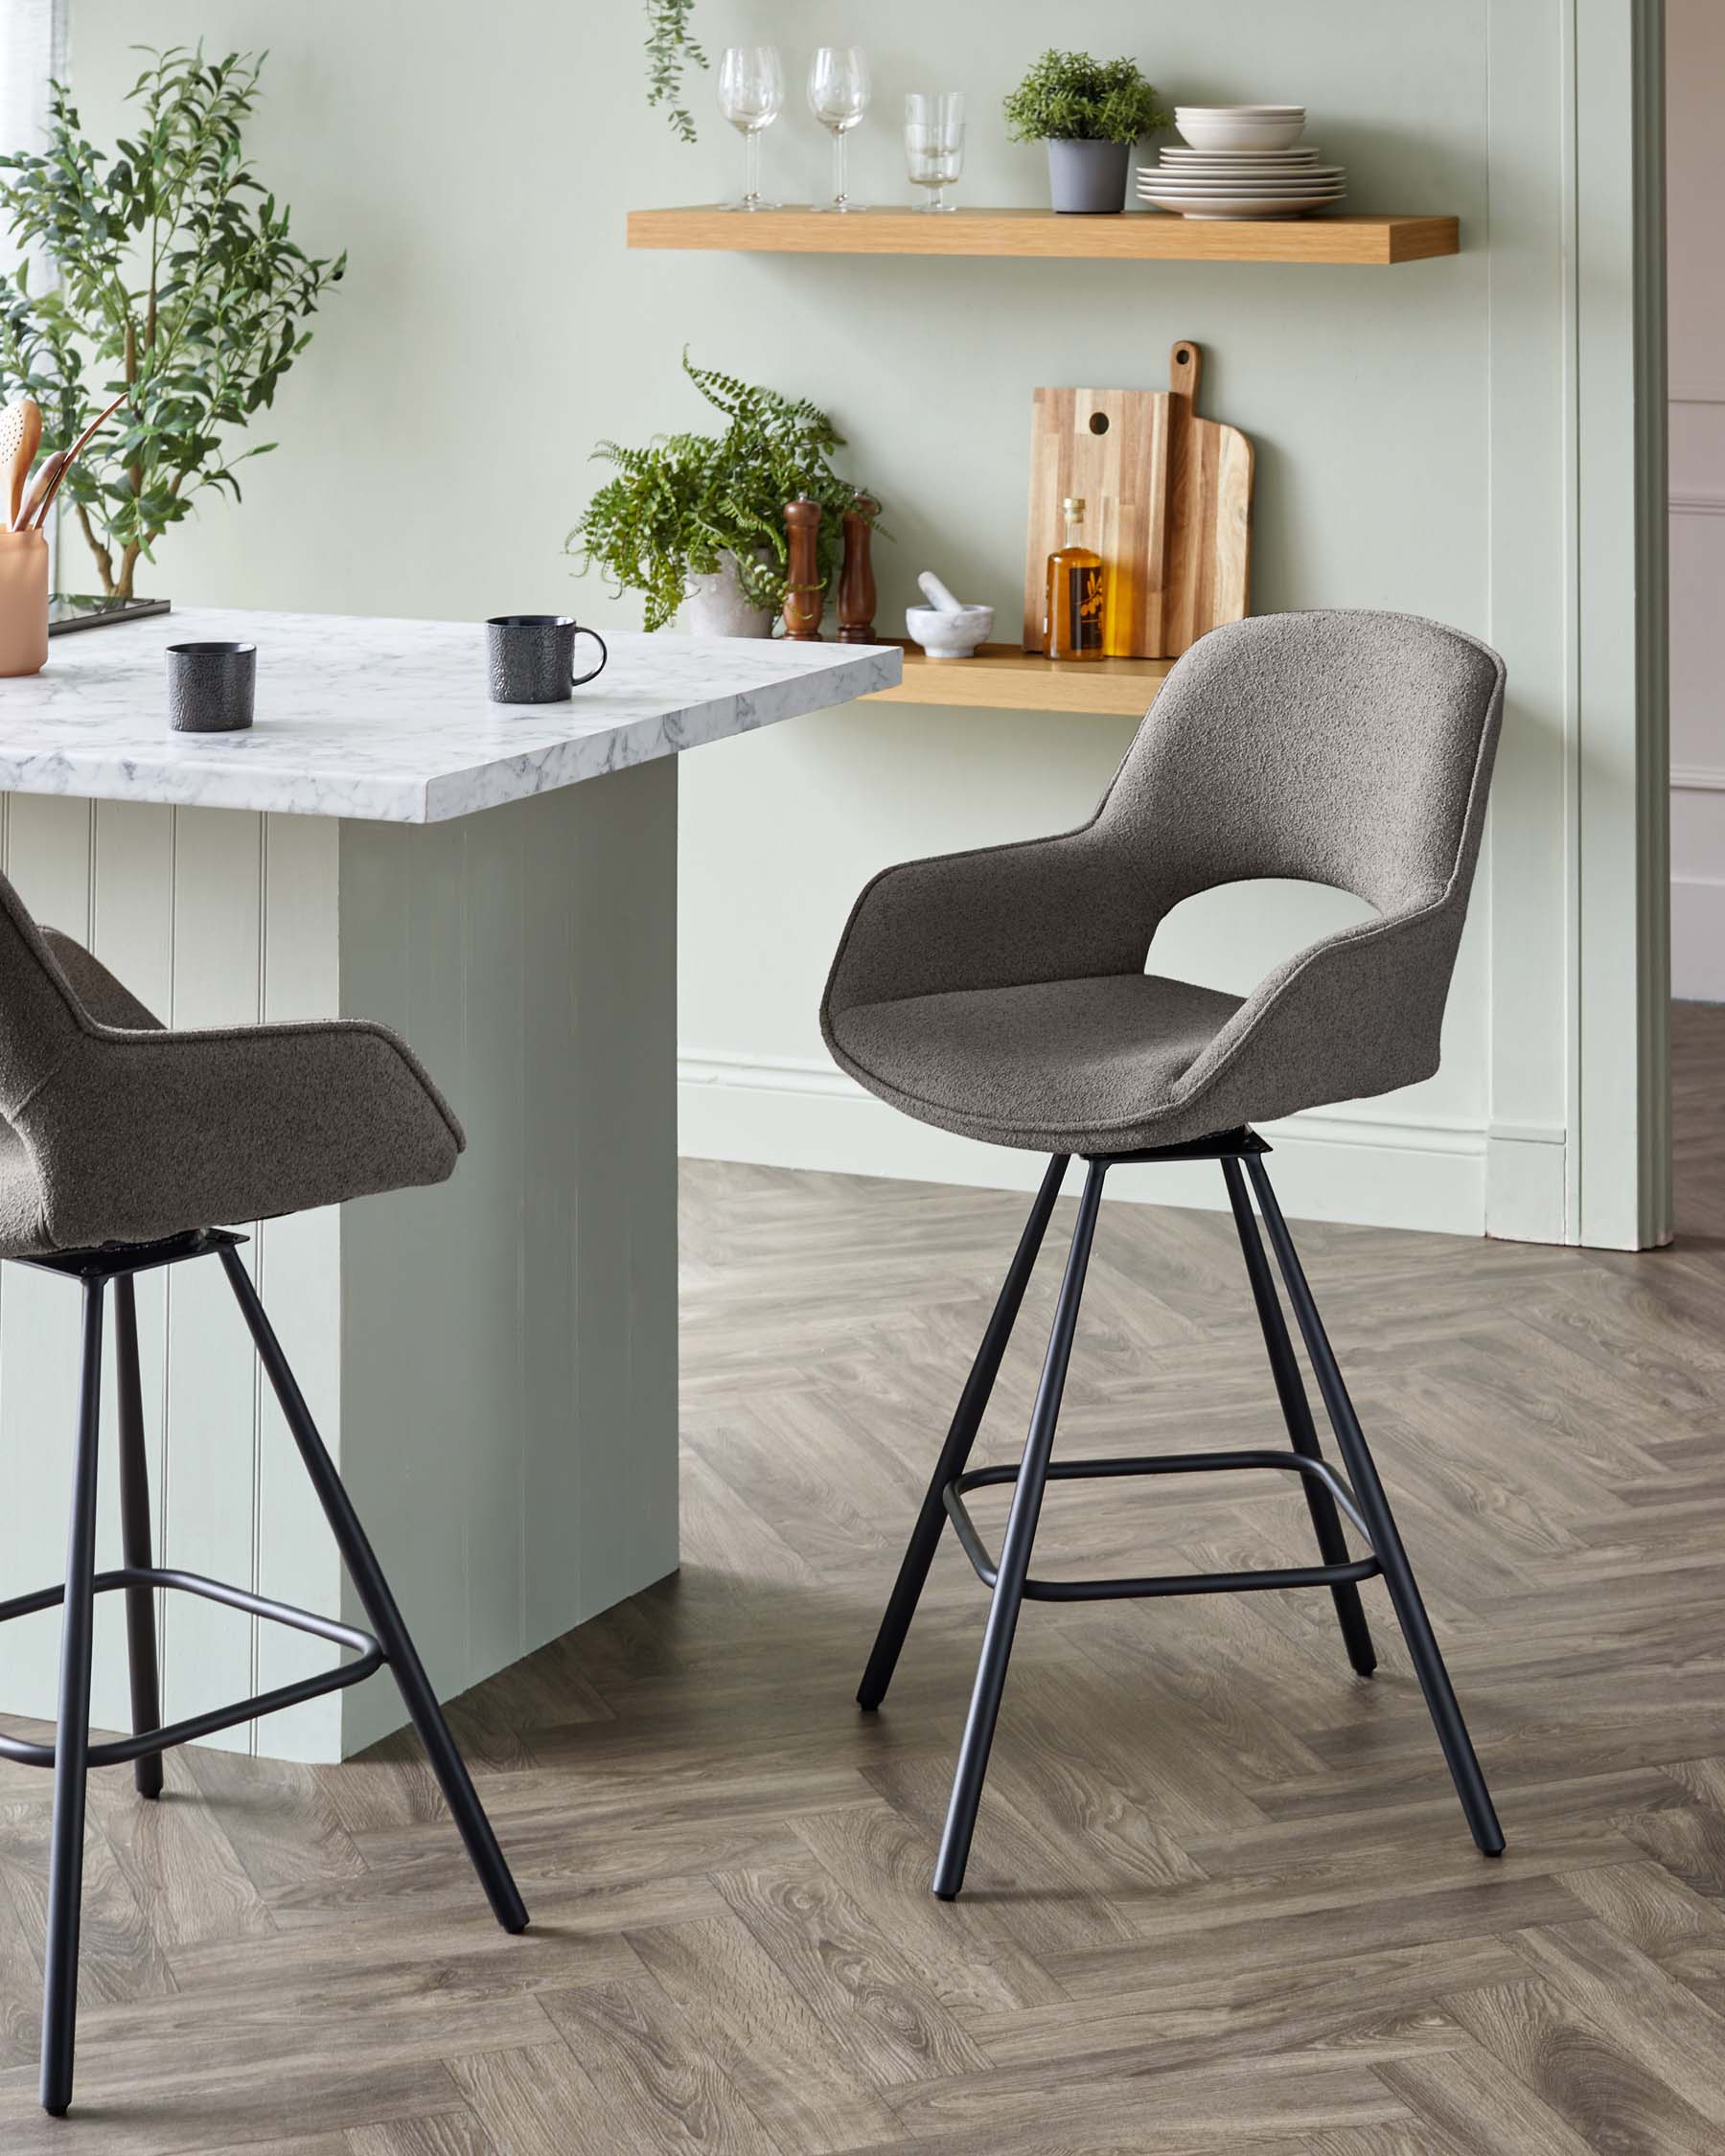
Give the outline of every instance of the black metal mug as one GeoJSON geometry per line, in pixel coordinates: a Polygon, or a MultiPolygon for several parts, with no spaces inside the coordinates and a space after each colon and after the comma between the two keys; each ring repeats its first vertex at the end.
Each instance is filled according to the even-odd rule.
{"type": "Polygon", "coordinates": [[[592,630],[580,628],[571,617],[533,614],[491,617],[487,622],[489,693],[493,700],[504,703],[545,703],[568,700],[573,688],[595,678],[610,657],[604,640],[592,630]],[[600,662],[586,674],[574,676],[574,648],[577,635],[590,636],[599,645],[600,662]]]}
{"type": "Polygon", "coordinates": [[[242,642],[202,641],[168,645],[166,654],[170,727],[176,731],[208,732],[247,729],[253,722],[256,660],[256,645],[242,642]]]}

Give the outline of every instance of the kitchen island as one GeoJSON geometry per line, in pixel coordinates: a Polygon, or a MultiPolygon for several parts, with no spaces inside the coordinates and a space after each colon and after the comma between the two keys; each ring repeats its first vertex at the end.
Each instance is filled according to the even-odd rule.
{"type": "MultiPolygon", "coordinates": [[[[677,1566],[676,1000],[676,756],[684,750],[891,686],[901,678],[896,649],[615,635],[607,671],[565,704],[508,707],[486,699],[482,629],[443,623],[193,610],[55,638],[42,675],[0,682],[0,861],[36,916],[80,938],[172,1026],[362,1017],[394,1025],[421,1055],[465,1124],[470,1146],[450,1182],[253,1227],[246,1259],[446,1699],[677,1566]],[[163,649],[192,639],[249,639],[258,649],[257,725],[244,734],[176,736],[167,728],[163,649]]],[[[141,1274],[137,1286],[159,1561],[353,1618],[334,1553],[215,1268],[141,1274]]],[[[16,1591],[59,1577],[77,1379],[78,1299],[55,1277],[7,1266],[0,1282],[0,1559],[16,1591]]],[[[314,1640],[224,1612],[173,1606],[164,1617],[164,1702],[170,1719],[307,1673],[331,1652],[314,1640]]],[[[225,1741],[300,1759],[345,1757],[402,1719],[393,1687],[374,1684],[325,1697],[225,1741]]],[[[8,1628],[0,1711],[51,1713],[58,1627],[52,1617],[8,1628]]],[[[126,1697],[116,1606],[98,1631],[97,1722],[124,1726],[126,1697]]],[[[104,1458],[104,1564],[118,1561],[113,1476],[104,1458]]]]}

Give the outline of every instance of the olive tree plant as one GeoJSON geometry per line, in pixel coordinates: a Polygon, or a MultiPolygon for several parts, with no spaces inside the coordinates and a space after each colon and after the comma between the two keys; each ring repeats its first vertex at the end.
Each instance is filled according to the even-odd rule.
{"type": "Polygon", "coordinates": [[[70,445],[93,406],[124,392],[122,412],[69,473],[61,491],[89,544],[105,597],[130,598],[138,559],[211,488],[241,495],[237,466],[275,445],[235,446],[308,342],[319,297],[343,275],[347,257],[309,258],[289,235],[289,213],[257,179],[242,154],[242,128],[256,102],[264,55],[233,55],[208,62],[201,48],[157,50],[128,93],[138,125],[106,151],[86,138],[66,86],[54,84],[46,149],[0,155],[0,208],[26,261],[0,287],[0,391],[32,394],[43,408],[45,445],[70,445]]]}

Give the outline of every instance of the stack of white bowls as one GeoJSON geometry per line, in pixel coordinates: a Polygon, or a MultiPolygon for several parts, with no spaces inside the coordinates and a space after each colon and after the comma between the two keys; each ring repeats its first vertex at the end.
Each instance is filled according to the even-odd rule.
{"type": "Polygon", "coordinates": [[[1305,124],[1305,108],[1298,106],[1246,105],[1218,107],[1176,107],[1175,123],[1184,144],[1163,149],[1159,166],[1140,169],[1138,177],[1139,196],[1153,207],[1196,219],[1256,219],[1300,217],[1343,201],[1346,192],[1345,168],[1320,164],[1318,149],[1299,143],[1305,124]]]}

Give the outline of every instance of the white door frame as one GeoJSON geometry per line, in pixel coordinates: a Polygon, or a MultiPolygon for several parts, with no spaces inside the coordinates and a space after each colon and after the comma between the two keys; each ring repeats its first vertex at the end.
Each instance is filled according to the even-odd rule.
{"type": "Polygon", "coordinates": [[[1587,151],[1579,161],[1579,437],[1581,456],[1579,631],[1582,737],[1580,965],[1580,1238],[1589,1244],[1636,1249],[1670,1240],[1669,997],[1668,480],[1666,310],[1664,0],[1581,0],[1576,77],[1576,136],[1587,151]]]}
{"type": "Polygon", "coordinates": [[[1510,701],[1495,794],[1499,831],[1514,823],[1515,844],[1491,847],[1492,1119],[1487,1144],[1487,1232],[1631,1250],[1669,1240],[1668,997],[1669,993],[1664,166],[1664,0],[1492,0],[1489,27],[1491,245],[1489,590],[1494,635],[1509,665],[1510,701]]]}

